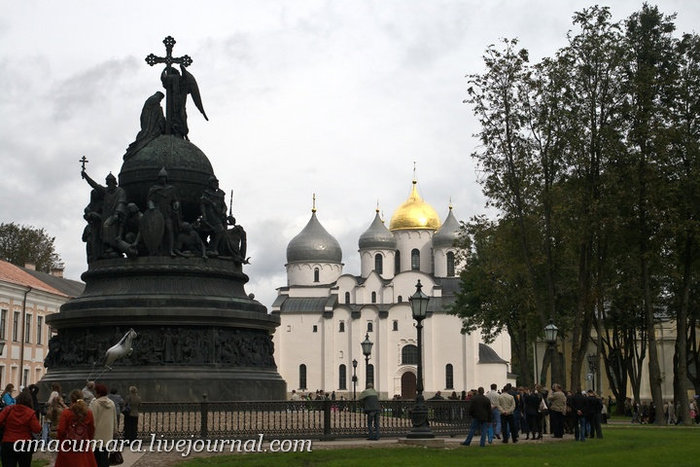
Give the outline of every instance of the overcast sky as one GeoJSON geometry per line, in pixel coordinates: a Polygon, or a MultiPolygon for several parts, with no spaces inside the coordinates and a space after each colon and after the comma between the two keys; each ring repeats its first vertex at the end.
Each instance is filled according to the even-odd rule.
{"type": "MultiPolygon", "coordinates": [[[[346,273],[359,274],[358,237],[371,223],[378,200],[387,220],[409,194],[414,160],[421,194],[444,220],[451,197],[457,217],[464,220],[485,210],[470,154],[475,148],[476,121],[466,103],[466,74],[483,71],[481,56],[487,46],[503,37],[518,37],[534,62],[564,46],[573,13],[594,2],[574,1],[408,1],[259,1],[69,1],[3,1],[0,16],[0,73],[3,91],[0,95],[0,221],[44,227],[56,240],[56,248],[65,263],[65,276],[76,280],[87,267],[81,235],[90,188],[80,177],[79,159],[83,154],[90,160],[87,173],[100,182],[108,172],[119,173],[124,151],[139,130],[139,116],[144,100],[161,88],[159,78],[162,66],[150,67],[143,60],[149,53],[164,56],[163,37],[175,37],[174,56],[190,55],[194,62],[189,69],[198,81],[209,123],[189,103],[190,140],[207,154],[225,192],[235,190],[234,215],[247,231],[251,264],[243,270],[252,278],[246,288],[269,308],[278,288],[285,285],[286,245],[309,221],[312,193],[316,192],[319,221],[341,242],[346,273]]],[[[688,1],[657,1],[663,13],[678,13],[676,24],[680,32],[692,32],[700,20],[700,2],[688,1]]],[[[642,1],[610,1],[615,19],[622,19],[641,7],[642,1]]]]}

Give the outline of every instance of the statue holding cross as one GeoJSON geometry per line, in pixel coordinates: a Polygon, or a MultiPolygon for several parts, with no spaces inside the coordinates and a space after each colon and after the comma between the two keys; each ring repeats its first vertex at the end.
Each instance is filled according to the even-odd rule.
{"type": "Polygon", "coordinates": [[[171,134],[188,140],[188,132],[186,108],[187,94],[191,95],[197,109],[203,114],[204,118],[208,120],[202,104],[198,86],[194,77],[186,69],[193,61],[187,54],[180,57],[173,57],[172,50],[176,42],[173,37],[169,36],[162,40],[166,48],[166,57],[159,57],[150,53],[146,58],[146,62],[151,66],[160,63],[167,64],[161,75],[161,80],[166,92],[165,134],[171,134]],[[179,63],[180,73],[171,65],[179,63]]]}

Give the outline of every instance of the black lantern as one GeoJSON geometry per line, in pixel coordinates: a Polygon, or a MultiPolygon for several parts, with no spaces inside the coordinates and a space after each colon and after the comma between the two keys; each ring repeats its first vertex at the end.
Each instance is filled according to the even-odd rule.
{"type": "Polygon", "coordinates": [[[417,322],[418,363],[417,368],[416,403],[412,415],[413,430],[407,434],[407,438],[435,438],[428,423],[428,411],[424,401],[423,390],[422,351],[422,322],[425,318],[427,314],[428,303],[430,298],[420,290],[423,288],[419,279],[416,285],[416,292],[409,299],[411,306],[413,317],[417,322]]]}
{"type": "Polygon", "coordinates": [[[553,321],[550,320],[549,324],[544,328],[545,334],[545,341],[549,344],[555,344],[557,339],[558,332],[558,328],[554,325],[553,321]]]}
{"type": "Polygon", "coordinates": [[[549,323],[544,329],[545,336],[545,340],[549,346],[549,350],[551,357],[551,382],[554,383],[555,379],[559,377],[559,355],[556,346],[558,334],[558,328],[554,324],[551,318],[549,323]]]}
{"type": "Polygon", "coordinates": [[[352,359],[353,373],[352,379],[353,385],[353,400],[356,400],[356,388],[357,380],[356,371],[358,363],[356,359],[352,359]]]}
{"type": "Polygon", "coordinates": [[[374,383],[373,376],[370,372],[369,367],[369,359],[371,354],[373,343],[369,339],[368,333],[366,333],[365,339],[361,342],[362,352],[365,357],[366,365],[366,388],[368,383],[374,383]]]}

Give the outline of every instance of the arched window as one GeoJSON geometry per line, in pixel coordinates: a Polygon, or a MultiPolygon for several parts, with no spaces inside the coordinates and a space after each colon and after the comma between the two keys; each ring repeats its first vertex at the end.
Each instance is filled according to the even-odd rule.
{"type": "Polygon", "coordinates": [[[400,270],[401,272],[400,259],[400,252],[401,251],[397,250],[395,252],[395,266],[394,275],[399,274],[400,270]]]}
{"type": "Polygon", "coordinates": [[[392,331],[398,331],[398,320],[393,320],[392,327],[392,331]]]}
{"type": "Polygon", "coordinates": [[[371,321],[367,322],[367,332],[373,332],[373,323],[374,322],[371,321]]]}
{"type": "Polygon", "coordinates": [[[319,282],[319,274],[320,276],[319,270],[320,269],[316,268],[314,270],[314,282],[319,282]]]}
{"type": "Polygon", "coordinates": [[[379,253],[378,252],[375,256],[375,270],[379,275],[383,274],[383,256],[379,253]]]}
{"type": "Polygon", "coordinates": [[[376,292],[373,291],[371,294],[371,303],[376,303],[376,297],[377,299],[376,292]]]}
{"type": "Polygon", "coordinates": [[[445,387],[447,389],[453,389],[454,384],[453,381],[453,365],[451,364],[447,364],[445,368],[445,376],[446,380],[445,387]]]}
{"type": "Polygon", "coordinates": [[[420,251],[417,249],[413,249],[411,252],[411,269],[414,270],[419,270],[420,268],[420,251]]]}
{"type": "Polygon", "coordinates": [[[402,303],[403,301],[403,299],[401,295],[399,295],[397,299],[398,303],[402,303]]]}
{"type": "Polygon", "coordinates": [[[453,252],[448,252],[447,255],[447,276],[452,278],[455,274],[455,256],[453,252]]]}
{"type": "Polygon", "coordinates": [[[374,365],[370,363],[367,367],[366,381],[368,384],[370,383],[374,384],[374,365]]]}
{"type": "Polygon", "coordinates": [[[345,332],[345,328],[344,323],[345,325],[344,321],[340,321],[339,324],[339,332],[345,332]]]}
{"type": "Polygon", "coordinates": [[[347,389],[346,384],[346,365],[342,364],[339,367],[339,381],[338,386],[340,390],[344,390],[347,389]]]}
{"type": "Polygon", "coordinates": [[[405,365],[418,365],[418,348],[414,345],[409,344],[402,348],[401,357],[401,363],[405,365]]]}
{"type": "Polygon", "coordinates": [[[345,292],[345,296],[344,294],[345,299],[345,303],[348,304],[350,303],[350,294],[349,292],[345,292]]]}
{"type": "Polygon", "coordinates": [[[307,369],[305,364],[301,364],[300,366],[299,364],[299,389],[307,389],[306,372],[307,369]]]}

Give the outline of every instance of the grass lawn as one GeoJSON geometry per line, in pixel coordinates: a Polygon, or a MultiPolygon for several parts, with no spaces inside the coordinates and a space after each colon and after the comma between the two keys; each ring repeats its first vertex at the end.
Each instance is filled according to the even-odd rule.
{"type": "Polygon", "coordinates": [[[472,446],[441,449],[411,447],[332,449],[301,453],[278,453],[226,455],[188,460],[177,465],[181,467],[220,466],[359,466],[458,466],[470,465],[487,466],[550,466],[615,467],[631,465],[638,466],[700,466],[700,428],[694,427],[618,426],[604,426],[604,439],[588,440],[584,443],[573,442],[572,436],[560,442],[503,444],[495,440],[494,445],[480,448],[476,439],[472,446]]]}

